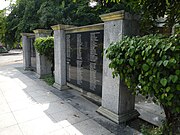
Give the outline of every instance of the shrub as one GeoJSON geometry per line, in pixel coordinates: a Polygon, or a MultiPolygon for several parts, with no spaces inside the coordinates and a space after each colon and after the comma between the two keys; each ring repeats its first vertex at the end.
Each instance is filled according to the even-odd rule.
{"type": "Polygon", "coordinates": [[[52,86],[54,83],[55,82],[54,77],[53,77],[50,75],[46,75],[42,78],[48,85],[52,86]]]}
{"type": "Polygon", "coordinates": [[[37,50],[38,53],[40,53],[40,55],[43,55],[47,57],[49,61],[50,60],[52,63],[54,59],[54,37],[39,37],[41,38],[36,38],[34,45],[36,50],[37,50]]]}
{"type": "Polygon", "coordinates": [[[115,43],[112,43],[108,49],[106,50],[106,54],[107,58],[111,60],[109,67],[113,69],[113,77],[120,76],[121,79],[134,94],[138,94],[139,93],[145,96],[151,95],[156,97],[162,106],[165,112],[166,116],[167,122],[172,124],[180,115],[180,37],[174,35],[170,37],[166,37],[161,35],[148,35],[141,37],[124,37],[124,39],[115,43]]]}
{"type": "Polygon", "coordinates": [[[163,128],[161,127],[150,127],[143,125],[141,128],[141,133],[144,135],[163,135],[163,130],[162,132],[163,128]]]}

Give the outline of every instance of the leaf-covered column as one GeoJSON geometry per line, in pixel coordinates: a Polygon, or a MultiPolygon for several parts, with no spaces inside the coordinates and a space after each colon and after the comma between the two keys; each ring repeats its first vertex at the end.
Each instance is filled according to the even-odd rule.
{"type": "MultiPolygon", "coordinates": [[[[40,78],[45,75],[50,74],[51,74],[51,63],[44,55],[40,55],[36,50],[36,68],[37,76],[40,78]]],[[[51,35],[52,30],[38,29],[33,31],[35,34],[35,38],[42,37],[46,37],[51,35]]]]}

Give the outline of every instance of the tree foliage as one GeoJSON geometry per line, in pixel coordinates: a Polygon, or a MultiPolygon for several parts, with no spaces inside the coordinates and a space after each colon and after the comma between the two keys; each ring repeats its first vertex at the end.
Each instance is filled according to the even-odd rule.
{"type": "Polygon", "coordinates": [[[178,0],[135,0],[137,1],[131,0],[106,0],[106,2],[113,1],[115,2],[126,1],[129,6],[137,13],[140,14],[141,18],[141,27],[144,29],[142,29],[145,34],[149,34],[156,33],[157,31],[157,26],[160,21],[160,19],[161,17],[166,19],[165,22],[166,25],[165,26],[171,29],[172,28],[174,24],[180,23],[180,1],[178,0]]]}
{"type": "Polygon", "coordinates": [[[5,43],[5,38],[6,40],[5,36],[6,30],[6,21],[5,10],[0,10],[0,41],[1,43],[5,43]]]}
{"type": "Polygon", "coordinates": [[[6,39],[8,42],[8,44],[12,45],[17,42],[20,42],[20,37],[21,39],[20,33],[25,32],[31,32],[35,29],[40,28],[50,29],[51,26],[57,24],[68,24],[72,25],[79,26],[98,23],[101,22],[99,15],[108,12],[125,9],[126,8],[125,4],[121,3],[119,4],[111,2],[107,3],[108,4],[103,4],[100,2],[94,7],[90,7],[89,4],[89,0],[76,0],[76,3],[71,0],[53,0],[49,1],[45,0],[17,0],[16,4],[12,6],[12,12],[7,16],[6,23],[6,39]]]}
{"type": "Polygon", "coordinates": [[[126,37],[122,40],[118,42],[112,43],[108,49],[107,48],[106,54],[107,58],[111,60],[109,67],[113,69],[113,76],[120,76],[121,79],[134,94],[141,94],[145,96],[151,95],[156,97],[156,98],[160,103],[163,107],[168,121],[170,123],[176,120],[180,115],[180,54],[180,37],[174,35],[170,37],[166,37],[161,35],[148,35],[141,37],[126,37]]]}

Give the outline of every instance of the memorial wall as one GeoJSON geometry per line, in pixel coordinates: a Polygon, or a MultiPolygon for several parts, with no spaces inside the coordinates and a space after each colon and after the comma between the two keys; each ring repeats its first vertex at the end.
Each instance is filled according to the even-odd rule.
{"type": "Polygon", "coordinates": [[[76,86],[83,89],[84,90],[95,94],[101,96],[102,94],[102,82],[103,52],[103,43],[104,31],[102,30],[97,30],[95,31],[82,32],[72,33],[67,33],[66,36],[66,57],[67,77],[67,82],[76,86]]]}

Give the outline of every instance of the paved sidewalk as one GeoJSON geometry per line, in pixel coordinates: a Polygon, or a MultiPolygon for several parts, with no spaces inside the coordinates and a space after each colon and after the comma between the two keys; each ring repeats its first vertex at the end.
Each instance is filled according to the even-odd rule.
{"type": "Polygon", "coordinates": [[[29,71],[24,71],[22,67],[22,61],[17,61],[20,63],[15,63],[7,65],[3,65],[1,62],[0,71],[0,135],[131,135],[138,134],[138,132],[125,125],[118,125],[96,113],[98,106],[89,101],[83,97],[76,91],[71,89],[64,91],[60,91],[54,88],[47,85],[42,81],[37,78],[33,72],[29,71]]]}

